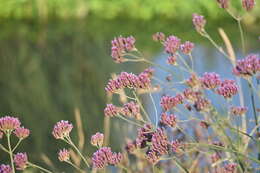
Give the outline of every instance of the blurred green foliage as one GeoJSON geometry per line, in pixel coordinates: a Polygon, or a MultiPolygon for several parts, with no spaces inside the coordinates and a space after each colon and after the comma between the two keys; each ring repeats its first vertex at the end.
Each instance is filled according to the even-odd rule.
{"type": "MultiPolygon", "coordinates": [[[[162,16],[166,18],[174,19],[172,18],[184,19],[188,17],[194,12],[202,13],[207,16],[213,18],[220,18],[225,16],[225,12],[221,9],[219,9],[215,0],[142,0],[7,0],[0,0],[0,17],[7,18],[46,18],[50,17],[67,18],[81,18],[93,14],[100,17],[109,19],[119,17],[126,17],[142,19],[150,19],[156,16],[162,16]]],[[[238,10],[241,10],[241,0],[234,0],[232,7],[238,10]]],[[[256,17],[260,15],[260,8],[258,4],[251,14],[256,17]]]]}

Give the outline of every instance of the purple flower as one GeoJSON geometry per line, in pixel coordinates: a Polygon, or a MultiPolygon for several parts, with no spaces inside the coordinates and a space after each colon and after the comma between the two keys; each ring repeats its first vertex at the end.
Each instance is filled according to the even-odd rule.
{"type": "Polygon", "coordinates": [[[253,9],[256,3],[255,4],[255,0],[242,0],[242,6],[245,10],[250,11],[253,9]]]}
{"type": "Polygon", "coordinates": [[[204,29],[206,23],[206,19],[205,21],[204,16],[196,14],[195,12],[193,15],[193,20],[192,18],[193,24],[194,26],[197,31],[197,32],[201,33],[205,30],[204,29]]]}
{"type": "Polygon", "coordinates": [[[137,133],[136,143],[137,147],[141,148],[145,148],[147,146],[147,142],[151,142],[153,133],[155,133],[152,130],[152,126],[149,124],[145,124],[144,127],[138,129],[138,135],[137,133]]]}
{"type": "Polygon", "coordinates": [[[221,159],[221,156],[219,152],[216,152],[212,154],[211,157],[211,161],[212,163],[216,163],[217,161],[221,159]]]}
{"type": "Polygon", "coordinates": [[[245,114],[247,112],[248,108],[246,107],[236,106],[232,106],[230,109],[230,113],[233,115],[237,115],[241,116],[245,114]]]}
{"type": "Polygon", "coordinates": [[[177,65],[177,57],[174,53],[173,55],[170,55],[167,59],[167,63],[171,65],[177,65]]]}
{"type": "Polygon", "coordinates": [[[148,161],[152,164],[156,164],[159,160],[160,159],[160,155],[157,151],[153,150],[149,150],[146,152],[146,156],[145,156],[148,161]]]}
{"type": "Polygon", "coordinates": [[[178,50],[180,46],[181,42],[181,40],[177,37],[172,35],[168,37],[167,38],[164,43],[165,52],[172,55],[173,54],[175,54],[178,50]]]}
{"type": "Polygon", "coordinates": [[[152,150],[156,151],[161,155],[167,154],[168,152],[168,144],[169,144],[167,136],[163,129],[159,128],[158,128],[152,136],[152,150]]]}
{"type": "Polygon", "coordinates": [[[230,164],[226,164],[224,168],[225,172],[226,173],[235,173],[235,172],[237,165],[236,163],[228,163],[230,164]]]}
{"type": "Polygon", "coordinates": [[[163,42],[165,39],[165,34],[161,32],[158,32],[154,34],[153,35],[152,37],[154,41],[158,41],[163,42]]]}
{"type": "Polygon", "coordinates": [[[68,137],[73,127],[74,126],[67,121],[62,120],[58,122],[57,122],[54,127],[52,132],[53,136],[57,139],[65,139],[63,138],[68,137]]]}
{"type": "Polygon", "coordinates": [[[21,124],[18,118],[7,116],[0,118],[0,130],[4,131],[4,132],[8,130],[14,130],[19,127],[20,127],[21,124]]]}
{"type": "Polygon", "coordinates": [[[217,0],[218,4],[219,4],[220,8],[227,9],[229,6],[229,0],[217,0]]]}
{"type": "Polygon", "coordinates": [[[30,130],[23,127],[17,127],[19,128],[15,129],[14,133],[19,139],[23,139],[28,137],[30,133],[30,130]]]}
{"type": "Polygon", "coordinates": [[[140,112],[140,106],[136,103],[132,101],[131,102],[124,104],[124,105],[121,112],[123,113],[121,114],[131,117],[133,117],[139,120],[142,119],[140,112]]]}
{"type": "Polygon", "coordinates": [[[1,164],[0,167],[0,173],[12,173],[12,169],[9,165],[1,164]]]}
{"type": "Polygon", "coordinates": [[[58,157],[59,161],[64,162],[71,160],[70,159],[70,153],[67,149],[63,148],[65,149],[61,149],[58,153],[58,157]]]}
{"type": "Polygon", "coordinates": [[[166,126],[175,127],[177,123],[177,119],[175,115],[173,114],[167,115],[166,113],[162,113],[160,122],[161,124],[166,126]]]}
{"type": "Polygon", "coordinates": [[[105,110],[104,108],[104,112],[105,116],[112,117],[117,116],[119,113],[120,109],[114,105],[112,104],[107,104],[105,110]]]}
{"type": "Polygon", "coordinates": [[[177,153],[181,151],[180,150],[183,145],[179,140],[175,140],[171,142],[171,145],[173,152],[177,153]]]}
{"type": "Polygon", "coordinates": [[[101,133],[98,132],[94,135],[92,135],[91,140],[91,144],[94,146],[101,147],[103,144],[104,139],[104,135],[101,133]]]}
{"type": "Polygon", "coordinates": [[[25,153],[18,153],[14,155],[14,162],[16,165],[16,169],[19,170],[23,170],[27,167],[28,159],[27,154],[25,153]]]}
{"type": "Polygon", "coordinates": [[[124,57],[123,59],[124,53],[132,51],[135,49],[135,38],[133,36],[125,37],[120,36],[111,41],[111,55],[113,59],[116,63],[121,63],[125,61],[124,57]]]}
{"type": "Polygon", "coordinates": [[[196,90],[200,88],[201,87],[201,83],[199,77],[194,73],[192,73],[190,77],[185,82],[185,84],[191,88],[195,89],[196,90]]]}
{"type": "Polygon", "coordinates": [[[131,153],[135,153],[134,152],[137,148],[137,146],[136,141],[131,141],[127,143],[125,148],[127,152],[131,153]]]}
{"type": "Polygon", "coordinates": [[[186,88],[183,92],[183,94],[184,98],[191,102],[195,102],[200,95],[201,97],[202,93],[199,91],[193,91],[192,89],[188,88],[186,88]]]}
{"type": "Polygon", "coordinates": [[[225,98],[228,99],[226,98],[230,98],[236,94],[237,94],[238,90],[238,86],[236,84],[234,80],[224,80],[221,84],[221,85],[217,90],[217,94],[221,95],[225,98]]]}
{"type": "Polygon", "coordinates": [[[202,97],[198,97],[194,104],[194,107],[197,111],[202,112],[208,112],[210,109],[211,104],[210,104],[209,100],[206,100],[208,99],[202,97]]]}
{"type": "Polygon", "coordinates": [[[218,74],[213,72],[209,73],[207,72],[205,73],[204,73],[203,77],[200,79],[202,84],[203,88],[210,89],[214,89],[220,85],[221,83],[221,82],[220,78],[218,74]]]}
{"type": "Polygon", "coordinates": [[[182,53],[189,55],[192,51],[194,47],[194,44],[192,42],[188,41],[186,41],[186,42],[180,45],[180,49],[182,53]]]}
{"type": "Polygon", "coordinates": [[[246,78],[251,77],[255,74],[259,72],[260,72],[260,59],[258,55],[256,54],[249,54],[247,57],[241,60],[238,60],[234,69],[233,70],[233,74],[246,78]]]}
{"type": "Polygon", "coordinates": [[[172,108],[177,106],[178,104],[182,104],[184,99],[184,98],[181,94],[177,94],[177,95],[173,97],[169,96],[163,96],[161,99],[160,104],[165,111],[172,109],[172,108]]]}
{"type": "Polygon", "coordinates": [[[122,159],[122,154],[120,153],[113,153],[109,147],[104,147],[102,148],[101,148],[93,154],[92,159],[94,169],[95,168],[102,169],[106,166],[110,164],[112,165],[116,165],[120,163],[122,159]]]}

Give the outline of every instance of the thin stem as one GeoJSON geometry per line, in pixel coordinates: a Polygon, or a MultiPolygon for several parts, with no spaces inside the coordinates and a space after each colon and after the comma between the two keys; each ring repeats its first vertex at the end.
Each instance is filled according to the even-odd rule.
{"type": "Polygon", "coordinates": [[[19,140],[13,149],[12,152],[14,152],[19,145],[21,143],[22,139],[19,139],[19,140]]]}
{"type": "Polygon", "coordinates": [[[137,102],[140,106],[146,117],[149,122],[151,122],[151,120],[147,112],[144,108],[142,104],[135,91],[133,91],[133,95],[134,95],[137,102]]]}
{"type": "Polygon", "coordinates": [[[15,173],[15,170],[13,158],[13,153],[11,145],[10,137],[11,131],[7,131],[7,136],[6,134],[7,138],[8,145],[10,160],[13,173],[15,173]]]}
{"type": "Polygon", "coordinates": [[[1,144],[0,143],[0,148],[4,151],[8,153],[9,153],[8,149],[7,149],[1,144]]]}
{"type": "Polygon", "coordinates": [[[237,21],[240,33],[242,48],[243,54],[245,54],[245,41],[242,27],[241,23],[241,19],[236,19],[237,21]]]}
{"type": "Polygon", "coordinates": [[[81,169],[70,161],[66,161],[66,163],[70,164],[70,165],[79,171],[83,173],[85,172],[85,171],[81,169]]]}
{"type": "Polygon", "coordinates": [[[191,68],[193,72],[194,70],[194,64],[192,54],[190,52],[189,56],[191,63],[191,68]]]}
{"type": "Polygon", "coordinates": [[[149,64],[153,65],[154,66],[158,66],[156,67],[160,68],[165,71],[173,74],[173,71],[169,70],[171,69],[165,68],[166,67],[159,65],[161,64],[157,64],[146,59],[143,59],[143,61],[148,63],[149,64]]]}
{"type": "MultiPolygon", "coordinates": [[[[252,105],[254,116],[256,126],[258,126],[258,117],[257,116],[255,102],[253,92],[253,88],[251,83],[249,81],[248,84],[250,90],[250,94],[251,98],[250,96],[252,104],[252,105]]],[[[259,127],[258,130],[259,132],[259,127]]]]}
{"type": "Polygon", "coordinates": [[[35,168],[42,170],[44,172],[48,173],[52,173],[52,172],[42,167],[32,163],[28,162],[28,165],[35,168]]]}
{"type": "Polygon", "coordinates": [[[154,100],[151,93],[149,93],[149,95],[153,104],[154,110],[155,110],[155,114],[156,118],[155,116],[156,120],[154,121],[156,121],[156,125],[155,125],[157,128],[158,124],[158,118],[159,120],[157,108],[154,100]]]}
{"type": "Polygon", "coordinates": [[[122,119],[123,119],[123,120],[128,122],[129,123],[135,125],[139,127],[143,127],[143,126],[139,124],[124,117],[120,115],[117,116],[122,119]]]}

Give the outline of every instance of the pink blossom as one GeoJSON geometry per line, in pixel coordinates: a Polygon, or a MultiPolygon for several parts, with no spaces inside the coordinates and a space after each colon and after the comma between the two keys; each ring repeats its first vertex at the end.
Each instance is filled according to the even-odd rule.
{"type": "Polygon", "coordinates": [[[171,142],[171,146],[173,151],[177,153],[181,151],[180,150],[183,145],[179,140],[175,140],[171,142]]]}
{"type": "Polygon", "coordinates": [[[136,103],[132,101],[131,102],[124,104],[124,105],[121,111],[123,115],[130,116],[128,117],[133,117],[140,120],[142,118],[140,112],[140,108],[139,104],[136,103]]]}
{"type": "Polygon", "coordinates": [[[61,149],[58,153],[58,157],[59,161],[64,162],[71,160],[70,159],[70,153],[67,149],[63,148],[65,149],[61,149]]]}
{"type": "Polygon", "coordinates": [[[167,136],[164,130],[160,128],[158,128],[152,136],[152,150],[156,151],[161,155],[167,154],[168,152],[168,144],[169,144],[167,136]]]}
{"type": "Polygon", "coordinates": [[[160,122],[161,124],[166,126],[175,127],[177,123],[177,119],[175,115],[173,114],[167,115],[166,113],[162,113],[160,122]]]}
{"type": "Polygon", "coordinates": [[[16,165],[16,169],[19,170],[24,170],[27,166],[28,162],[28,158],[26,153],[18,153],[14,155],[14,162],[16,165]]]}
{"type": "Polygon", "coordinates": [[[229,6],[229,0],[217,0],[218,4],[219,4],[220,8],[227,9],[229,6]]]}
{"type": "Polygon", "coordinates": [[[211,107],[210,101],[205,98],[201,97],[198,97],[194,104],[194,107],[197,111],[202,112],[208,112],[210,109],[210,105],[211,107]]]}
{"type": "Polygon", "coordinates": [[[236,106],[232,106],[230,109],[230,113],[233,115],[237,115],[241,116],[245,114],[247,112],[248,108],[246,107],[236,106]]]}
{"type": "Polygon", "coordinates": [[[217,73],[213,72],[209,73],[208,72],[204,73],[202,78],[200,79],[203,87],[207,89],[213,89],[217,87],[221,84],[221,80],[219,75],[217,73]]]}
{"type": "Polygon", "coordinates": [[[15,129],[14,133],[19,139],[23,139],[28,137],[30,133],[30,130],[23,127],[17,127],[19,128],[15,129]]]}
{"type": "Polygon", "coordinates": [[[163,96],[161,99],[160,103],[162,107],[165,111],[172,109],[172,108],[177,106],[178,104],[182,104],[184,99],[184,98],[181,94],[177,94],[177,95],[173,97],[171,96],[163,96]]]}
{"type": "Polygon", "coordinates": [[[69,137],[69,135],[73,127],[74,126],[67,121],[62,120],[58,122],[57,122],[54,127],[52,132],[53,136],[57,139],[63,139],[67,137],[69,137]]]}
{"type": "Polygon", "coordinates": [[[12,169],[9,165],[1,164],[0,167],[0,173],[12,173],[12,169]]]}
{"type": "Polygon", "coordinates": [[[193,20],[192,18],[193,24],[194,26],[197,31],[198,32],[200,33],[204,31],[205,23],[206,25],[206,19],[205,21],[204,16],[196,14],[195,12],[193,15],[193,20]]]}
{"type": "Polygon", "coordinates": [[[192,73],[190,77],[185,82],[185,84],[191,88],[195,89],[196,90],[200,88],[201,87],[201,83],[199,77],[194,73],[192,73]]]}
{"type": "Polygon", "coordinates": [[[91,140],[91,144],[94,146],[101,147],[103,144],[104,139],[104,135],[101,133],[98,132],[94,135],[92,135],[91,140]]]}
{"type": "Polygon", "coordinates": [[[7,116],[0,118],[0,130],[4,131],[4,132],[8,130],[14,130],[19,127],[20,127],[21,124],[18,118],[7,116]]]}
{"type": "Polygon", "coordinates": [[[175,54],[178,50],[180,46],[181,42],[181,40],[177,37],[172,35],[168,37],[167,38],[164,43],[165,52],[169,54],[175,54]]]}
{"type": "Polygon", "coordinates": [[[253,9],[256,3],[255,4],[255,0],[242,0],[242,6],[245,10],[250,11],[253,9]]]}
{"type": "Polygon", "coordinates": [[[194,47],[194,43],[190,42],[191,41],[186,41],[186,42],[180,45],[180,49],[182,53],[187,54],[187,55],[191,53],[194,47]]]}
{"type": "Polygon", "coordinates": [[[167,63],[171,65],[177,65],[177,57],[174,53],[173,55],[170,55],[167,59],[167,63]]]}
{"type": "Polygon", "coordinates": [[[155,133],[152,130],[152,125],[148,124],[145,124],[144,127],[138,129],[138,132],[136,140],[136,145],[140,148],[145,148],[147,146],[147,142],[151,142],[153,133],[155,133]]]}
{"type": "Polygon", "coordinates": [[[158,32],[154,34],[153,35],[152,37],[154,41],[158,41],[163,42],[165,39],[165,34],[161,32],[158,32]]]}
{"type": "Polygon", "coordinates": [[[114,105],[112,104],[107,104],[105,110],[104,108],[104,112],[105,116],[112,117],[117,116],[119,113],[120,109],[114,105]]]}
{"type": "Polygon", "coordinates": [[[234,80],[224,80],[221,84],[221,86],[217,89],[217,93],[220,95],[221,95],[225,98],[230,98],[236,94],[237,94],[238,90],[238,86],[236,85],[234,80]]]}
{"type": "Polygon", "coordinates": [[[225,172],[226,173],[235,173],[235,172],[237,165],[236,163],[228,163],[230,164],[226,164],[224,168],[225,172]]]}
{"type": "Polygon", "coordinates": [[[145,156],[148,161],[152,164],[156,164],[159,160],[160,159],[160,155],[157,151],[153,150],[149,150],[146,152],[146,156],[145,156]]]}

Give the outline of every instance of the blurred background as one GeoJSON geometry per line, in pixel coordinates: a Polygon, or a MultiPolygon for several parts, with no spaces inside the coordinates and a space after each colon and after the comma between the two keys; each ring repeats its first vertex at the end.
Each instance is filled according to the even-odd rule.
{"type": "MultiPolygon", "coordinates": [[[[123,70],[127,71],[140,72],[146,66],[142,64],[114,64],[110,56],[110,40],[119,35],[133,35],[137,40],[136,45],[138,49],[144,53],[146,57],[155,59],[163,50],[161,45],[152,41],[151,34],[160,31],[168,34],[173,34],[184,40],[189,40],[195,43],[198,48],[196,55],[200,56],[199,50],[204,50],[201,56],[206,57],[207,61],[203,68],[209,69],[216,65],[214,59],[219,56],[206,39],[199,36],[193,28],[191,20],[192,13],[196,12],[205,15],[208,22],[206,28],[215,40],[222,45],[222,41],[217,29],[221,26],[231,39],[236,50],[240,52],[239,33],[236,27],[236,23],[224,10],[220,9],[214,0],[166,0],[160,1],[154,0],[31,0],[0,0],[0,111],[2,116],[7,115],[19,116],[24,126],[31,130],[31,135],[20,147],[24,151],[28,151],[29,157],[35,162],[45,164],[40,156],[43,152],[52,162],[57,163],[56,154],[59,148],[66,146],[52,137],[51,132],[54,124],[61,119],[68,120],[75,124],[75,108],[80,111],[85,135],[85,143],[84,152],[91,154],[95,149],[89,145],[90,135],[98,131],[103,132],[103,110],[107,102],[107,98],[104,87],[113,72],[118,73],[123,70]]],[[[243,21],[243,25],[246,29],[246,38],[247,50],[253,52],[259,49],[260,4],[257,4],[256,8],[249,14],[245,14],[246,20],[243,21]]],[[[119,140],[114,134],[110,139],[111,144],[116,149],[120,149],[119,140]]],[[[234,1],[233,8],[238,12],[244,13],[240,5],[240,0],[234,1]]],[[[116,121],[111,124],[111,131],[116,133],[119,126],[116,121]]],[[[76,128],[73,132],[73,138],[77,141],[76,128]]],[[[7,159],[5,155],[0,154],[0,161],[7,159]]],[[[63,169],[67,168],[63,163],[63,169]]],[[[222,62],[216,63],[221,66],[222,62]]],[[[206,71],[202,69],[198,71],[206,71]]]]}

